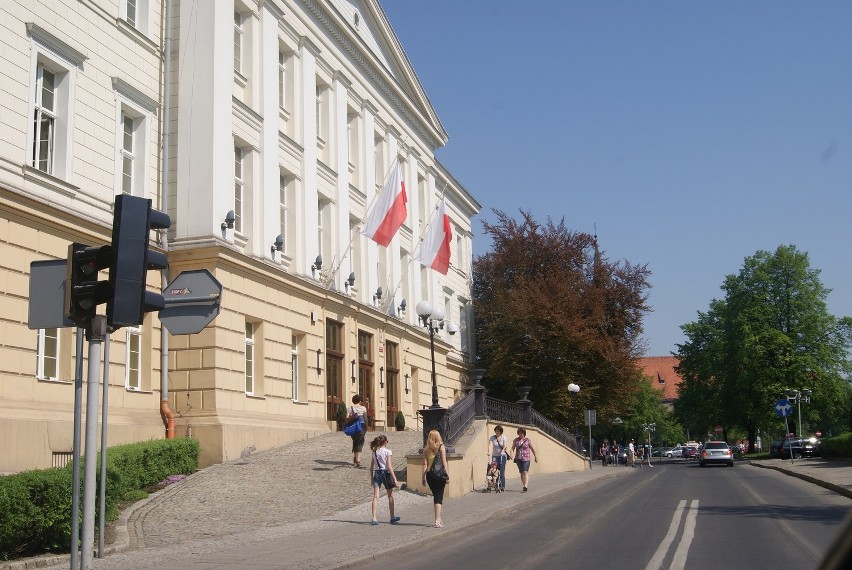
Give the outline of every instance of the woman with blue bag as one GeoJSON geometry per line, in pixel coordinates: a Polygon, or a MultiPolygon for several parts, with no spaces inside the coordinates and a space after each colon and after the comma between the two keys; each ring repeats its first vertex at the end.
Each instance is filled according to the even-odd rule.
{"type": "Polygon", "coordinates": [[[366,417],[367,411],[365,407],[361,405],[362,399],[361,395],[357,394],[352,397],[352,405],[349,409],[349,415],[346,419],[344,432],[352,438],[353,463],[356,468],[361,468],[360,456],[365,442],[365,434],[367,426],[366,417]],[[355,429],[353,423],[360,423],[360,429],[355,429]]]}

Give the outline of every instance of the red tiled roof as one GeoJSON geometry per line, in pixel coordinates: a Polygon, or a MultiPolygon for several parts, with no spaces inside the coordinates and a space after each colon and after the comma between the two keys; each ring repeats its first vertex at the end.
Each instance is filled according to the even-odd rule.
{"type": "Polygon", "coordinates": [[[672,401],[678,399],[677,386],[683,379],[675,372],[675,368],[679,363],[679,358],[672,356],[659,356],[657,357],[645,357],[637,359],[639,366],[642,370],[644,375],[650,378],[652,386],[663,392],[663,401],[672,401]]]}

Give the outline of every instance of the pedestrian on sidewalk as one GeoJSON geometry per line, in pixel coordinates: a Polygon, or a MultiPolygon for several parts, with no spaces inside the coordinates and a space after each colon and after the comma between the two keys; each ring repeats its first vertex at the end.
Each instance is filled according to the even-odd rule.
{"type": "Polygon", "coordinates": [[[530,439],[526,437],[526,430],[523,428],[517,428],[518,437],[513,440],[512,449],[514,453],[514,460],[518,467],[523,488],[521,492],[527,492],[529,479],[530,453],[537,464],[537,456],[530,439]]]}
{"type": "Polygon", "coordinates": [[[426,445],[424,449],[423,478],[424,484],[427,484],[433,495],[433,499],[435,520],[435,528],[442,528],[443,525],[441,516],[443,497],[446,484],[449,480],[445,448],[440,433],[436,430],[431,430],[428,435],[426,445]],[[432,467],[436,461],[440,462],[440,465],[447,474],[447,478],[442,478],[436,475],[432,467]]]}
{"type": "Polygon", "coordinates": [[[507,441],[503,433],[503,427],[497,424],[494,428],[494,435],[490,436],[488,447],[488,453],[490,457],[490,463],[496,463],[499,471],[499,482],[497,488],[497,492],[505,492],[505,471],[506,461],[508,457],[507,445],[507,441]]]}
{"type": "Polygon", "coordinates": [[[373,439],[370,445],[372,456],[370,469],[373,492],[371,525],[378,525],[377,512],[380,490],[383,485],[387,491],[388,502],[391,524],[396,524],[400,519],[394,512],[394,501],[393,492],[399,485],[392,464],[392,452],[387,446],[389,442],[387,437],[383,434],[373,439]]]}
{"type": "Polygon", "coordinates": [[[628,445],[628,455],[627,459],[630,465],[635,468],[636,467],[635,460],[635,454],[636,452],[633,439],[631,439],[628,445]]]}
{"type": "Polygon", "coordinates": [[[367,411],[365,407],[361,405],[362,399],[361,395],[357,394],[352,397],[352,405],[349,409],[349,415],[359,415],[362,427],[361,431],[356,433],[351,436],[352,440],[353,463],[356,468],[361,468],[361,463],[360,458],[365,441],[365,434],[367,427],[367,411]]]}

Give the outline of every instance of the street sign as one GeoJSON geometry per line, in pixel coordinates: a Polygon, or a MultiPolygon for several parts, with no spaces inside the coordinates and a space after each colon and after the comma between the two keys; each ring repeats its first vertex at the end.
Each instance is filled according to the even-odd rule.
{"type": "Polygon", "coordinates": [[[723,426],[719,425],[716,425],[714,429],[715,433],[717,434],[721,434],[723,431],[723,426]]]}
{"type": "Polygon", "coordinates": [[[66,274],[66,259],[56,260],[35,261],[30,264],[29,302],[28,325],[29,329],[56,328],[69,327],[74,325],[66,316],[65,297],[66,274]]]}
{"type": "Polygon", "coordinates": [[[219,314],[222,290],[222,286],[207,269],[183,271],[163,290],[163,296],[165,308],[158,313],[161,322],[172,335],[192,334],[200,332],[219,314]]]}
{"type": "Polygon", "coordinates": [[[596,410],[584,410],[585,420],[585,424],[583,425],[590,426],[596,426],[596,410]]]}
{"type": "Polygon", "coordinates": [[[787,399],[781,399],[775,404],[774,408],[776,413],[779,417],[787,417],[792,413],[793,407],[787,399]]]}

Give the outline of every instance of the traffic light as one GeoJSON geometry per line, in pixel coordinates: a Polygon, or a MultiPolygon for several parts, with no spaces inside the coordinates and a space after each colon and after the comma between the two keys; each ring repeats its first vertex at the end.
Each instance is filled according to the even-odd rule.
{"type": "Polygon", "coordinates": [[[146,312],[162,310],[165,305],[162,295],[146,291],[146,273],[148,269],[161,270],[167,268],[167,257],[159,252],[149,250],[149,230],[154,229],[165,229],[170,227],[169,215],[151,208],[151,200],[127,195],[116,196],[112,236],[113,257],[109,273],[109,282],[112,294],[107,303],[107,324],[113,330],[125,326],[136,326],[142,323],[146,312]]]}
{"type": "Polygon", "coordinates": [[[88,330],[92,319],[95,315],[97,305],[107,302],[110,296],[110,286],[108,281],[98,281],[98,274],[100,270],[109,267],[112,260],[112,249],[109,245],[97,246],[90,246],[78,243],[71,243],[68,249],[65,294],[65,303],[66,317],[78,326],[88,330]]]}

